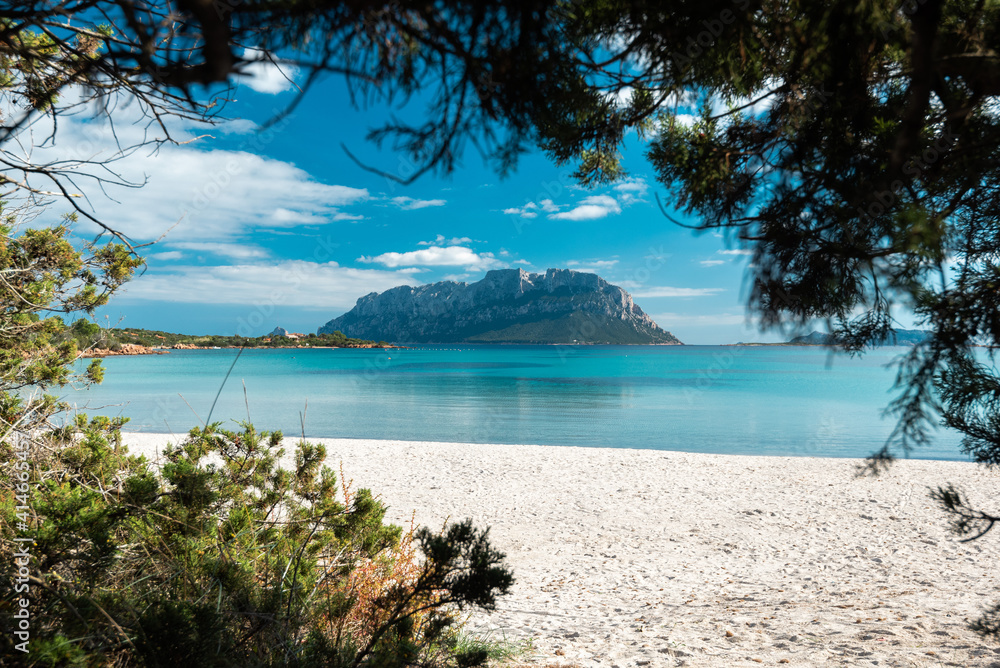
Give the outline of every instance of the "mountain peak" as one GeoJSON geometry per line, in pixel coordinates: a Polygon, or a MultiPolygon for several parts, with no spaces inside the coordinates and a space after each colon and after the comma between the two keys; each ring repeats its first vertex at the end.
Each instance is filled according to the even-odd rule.
{"type": "Polygon", "coordinates": [[[319,333],[342,331],[345,335],[404,343],[487,342],[508,343],[681,343],[671,334],[663,330],[633,302],[631,295],[594,274],[567,269],[549,268],[543,275],[519,268],[491,270],[479,281],[470,284],[446,281],[419,286],[400,286],[381,293],[371,293],[360,298],[353,309],[319,328],[319,333]]]}

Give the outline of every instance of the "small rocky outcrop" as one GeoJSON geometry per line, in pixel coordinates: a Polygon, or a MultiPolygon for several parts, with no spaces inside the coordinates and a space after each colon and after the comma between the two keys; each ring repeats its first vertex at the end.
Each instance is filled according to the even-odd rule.
{"type": "Polygon", "coordinates": [[[155,349],[137,344],[125,343],[114,349],[94,348],[86,350],[80,352],[79,357],[84,358],[101,358],[111,356],[164,354],[168,354],[166,350],[155,349]]]}

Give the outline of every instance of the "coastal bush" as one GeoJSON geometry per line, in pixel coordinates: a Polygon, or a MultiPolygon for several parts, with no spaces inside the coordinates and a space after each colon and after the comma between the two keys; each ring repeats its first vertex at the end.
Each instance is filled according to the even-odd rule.
{"type": "Polygon", "coordinates": [[[76,339],[78,347],[82,349],[94,344],[101,338],[102,334],[101,327],[94,322],[89,321],[85,318],[78,318],[68,329],[67,334],[76,339]]]}
{"type": "MultiPolygon", "coordinates": [[[[15,462],[17,444],[31,450],[26,458],[34,517],[29,574],[31,622],[30,654],[20,653],[10,632],[0,636],[1,654],[28,665],[208,666],[475,666],[487,661],[490,651],[459,634],[459,613],[471,607],[491,609],[513,582],[502,555],[489,545],[487,533],[464,521],[437,532],[421,529],[406,532],[384,522],[385,506],[366,489],[353,490],[324,465],[324,446],[299,441],[290,467],[283,468],[280,432],[260,432],[247,423],[235,432],[212,425],[194,430],[180,443],[167,449],[160,467],[128,452],[121,439],[122,419],[80,417],[71,425],[51,431],[29,444],[2,441],[4,459],[15,462]]],[[[25,519],[18,496],[21,472],[8,466],[0,474],[0,527],[4,563],[14,563],[25,519]]],[[[20,596],[14,578],[0,582],[0,606],[11,616],[20,596]]]]}
{"type": "Polygon", "coordinates": [[[471,666],[485,663],[490,653],[462,639],[459,613],[471,607],[490,609],[511,584],[511,575],[483,532],[464,521],[437,532],[411,528],[407,533],[384,522],[385,508],[367,489],[353,491],[322,464],[327,454],[321,445],[298,443],[291,468],[281,468],[281,433],[258,432],[251,424],[231,432],[210,424],[167,451],[162,467],[130,454],[120,438],[125,419],[78,416],[64,424],[52,420],[68,407],[49,392],[69,384],[100,382],[104,373],[99,361],[76,366],[78,352],[93,345],[114,349],[123,342],[84,317],[67,326],[63,317],[93,314],[143,261],[122,244],[90,244],[71,239],[72,219],[44,229],[23,229],[20,211],[0,209],[0,390],[0,500],[0,557],[10,570],[0,583],[0,613],[9,621],[27,613],[28,637],[15,636],[13,625],[0,638],[2,665],[59,666],[471,666]]]}

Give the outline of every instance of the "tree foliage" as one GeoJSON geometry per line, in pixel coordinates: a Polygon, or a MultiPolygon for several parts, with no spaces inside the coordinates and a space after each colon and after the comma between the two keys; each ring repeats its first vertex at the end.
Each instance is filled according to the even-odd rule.
{"type": "MultiPolygon", "coordinates": [[[[112,171],[113,158],[95,166],[88,160],[26,158],[16,146],[39,141],[31,134],[36,125],[54,140],[58,132],[57,117],[83,109],[101,115],[108,124],[114,124],[112,111],[126,103],[136,105],[148,118],[151,129],[144,142],[156,145],[172,141],[170,119],[176,117],[213,123],[222,114],[230,86],[258,62],[285,62],[307,73],[301,88],[304,95],[325,72],[346,75],[354,105],[393,104],[416,98],[426,99],[426,115],[416,128],[395,120],[371,131],[367,138],[401,152],[401,165],[386,172],[391,178],[408,181],[432,169],[453,171],[465,144],[471,142],[502,171],[510,169],[535,136],[534,125],[570,112],[582,96],[591,107],[610,107],[560,55],[561,27],[550,20],[556,3],[487,1],[345,3],[328,0],[109,0],[101,3],[40,1],[25,3],[0,3],[0,71],[6,71],[6,86],[0,86],[0,109],[9,120],[0,131],[0,185],[39,196],[80,194],[76,183],[86,179],[138,186],[112,171]],[[527,88],[537,88],[539,95],[525,96],[527,88]]],[[[70,199],[80,213],[117,235],[113,225],[95,219],[80,200],[70,199]]],[[[119,156],[137,147],[120,146],[119,156]]]]}
{"type": "Polygon", "coordinates": [[[89,314],[106,303],[112,293],[132,276],[141,261],[120,244],[90,244],[71,238],[72,216],[63,224],[40,229],[26,228],[25,211],[4,207],[0,212],[0,304],[4,305],[0,318],[0,433],[6,438],[12,431],[27,433],[45,427],[49,418],[62,408],[55,398],[44,393],[49,389],[62,387],[70,383],[99,381],[102,375],[101,364],[96,360],[82,373],[74,372],[72,365],[79,351],[75,340],[68,336],[63,317],[89,314]]]}
{"type": "Polygon", "coordinates": [[[893,308],[910,309],[934,333],[927,345],[917,347],[901,366],[898,386],[902,392],[891,408],[900,421],[891,443],[877,455],[882,459],[925,442],[938,415],[965,434],[964,447],[984,461],[1000,449],[1000,433],[985,427],[995,419],[989,370],[976,359],[975,343],[997,343],[1000,331],[991,281],[995,280],[996,154],[1000,133],[994,98],[1000,90],[998,7],[995,3],[747,3],[733,9],[724,3],[702,3],[689,19],[671,15],[682,26],[703,25],[712,37],[685,49],[679,35],[656,50],[642,36],[630,43],[647,79],[685,95],[701,110],[695,123],[683,124],[671,113],[661,113],[648,154],[660,180],[686,211],[700,219],[699,230],[723,228],[753,252],[749,273],[750,307],[765,327],[802,325],[816,318],[825,318],[848,349],[857,351],[885,337],[895,325],[893,308]]]}

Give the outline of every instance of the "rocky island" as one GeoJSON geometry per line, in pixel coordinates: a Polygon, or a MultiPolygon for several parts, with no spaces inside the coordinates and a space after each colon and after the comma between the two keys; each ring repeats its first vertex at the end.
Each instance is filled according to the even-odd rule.
{"type": "Polygon", "coordinates": [[[347,336],[405,343],[457,343],[636,344],[682,344],[671,333],[662,329],[635,303],[629,293],[594,274],[564,269],[549,269],[544,273],[528,273],[521,269],[490,270],[482,280],[472,283],[446,281],[414,287],[400,286],[381,293],[371,293],[360,298],[352,310],[320,327],[318,335],[340,332],[347,336]]]}

